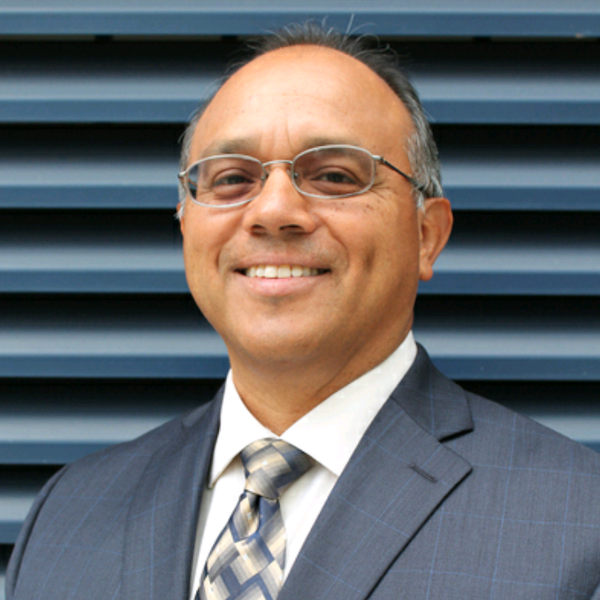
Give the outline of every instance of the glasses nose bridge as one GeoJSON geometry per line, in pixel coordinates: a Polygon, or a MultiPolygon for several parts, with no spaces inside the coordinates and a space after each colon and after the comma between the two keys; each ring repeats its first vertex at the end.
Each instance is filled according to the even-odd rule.
{"type": "Polygon", "coordinates": [[[263,188],[270,173],[270,168],[275,165],[282,164],[290,177],[293,185],[295,186],[294,176],[292,172],[292,168],[294,164],[294,160],[277,159],[277,160],[268,161],[263,163],[261,163],[263,170],[264,175],[262,181],[263,188]]]}
{"type": "Polygon", "coordinates": [[[284,164],[289,166],[289,170],[288,168],[285,169],[291,172],[291,168],[294,162],[295,161],[291,160],[277,159],[279,160],[266,161],[268,162],[261,163],[266,176],[268,176],[267,167],[270,167],[277,164],[284,164]]]}

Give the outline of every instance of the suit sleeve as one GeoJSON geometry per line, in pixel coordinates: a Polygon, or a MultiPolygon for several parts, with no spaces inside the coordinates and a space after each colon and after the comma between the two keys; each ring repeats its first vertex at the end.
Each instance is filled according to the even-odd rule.
{"type": "Polygon", "coordinates": [[[65,467],[55,474],[44,486],[36,498],[25,520],[15,544],[7,570],[5,584],[6,600],[11,600],[13,599],[19,576],[30,537],[40,512],[50,494],[57,483],[65,473],[68,467],[65,467]]]}

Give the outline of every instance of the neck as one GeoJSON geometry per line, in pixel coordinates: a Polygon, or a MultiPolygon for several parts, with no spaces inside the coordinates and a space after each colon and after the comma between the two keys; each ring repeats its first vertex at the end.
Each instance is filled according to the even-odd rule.
{"type": "Polygon", "coordinates": [[[400,344],[408,332],[401,339],[387,345],[381,352],[371,352],[368,357],[360,356],[360,360],[352,360],[333,362],[324,358],[309,364],[303,364],[299,361],[268,360],[264,363],[254,364],[247,360],[237,361],[234,356],[230,356],[233,378],[237,391],[248,409],[257,420],[275,434],[280,435],[301,418],[334,393],[346,386],[384,361],[400,344]]]}

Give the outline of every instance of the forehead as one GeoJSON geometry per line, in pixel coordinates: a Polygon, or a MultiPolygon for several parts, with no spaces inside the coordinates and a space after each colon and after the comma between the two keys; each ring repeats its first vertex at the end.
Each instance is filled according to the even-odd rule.
{"type": "MultiPolygon", "coordinates": [[[[217,93],[206,109],[199,122],[192,142],[191,159],[223,151],[252,153],[266,160],[270,152],[294,154],[319,143],[350,143],[363,146],[375,153],[398,157],[403,151],[405,137],[412,132],[412,122],[406,109],[389,86],[363,63],[343,53],[331,49],[313,46],[295,46],[273,51],[255,59],[232,76],[217,93]]],[[[281,153],[276,158],[286,157],[281,153]]]]}

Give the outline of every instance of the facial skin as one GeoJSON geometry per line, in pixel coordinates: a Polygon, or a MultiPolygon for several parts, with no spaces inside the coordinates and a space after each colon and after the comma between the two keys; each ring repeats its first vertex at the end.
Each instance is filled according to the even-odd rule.
{"type": "MultiPolygon", "coordinates": [[[[400,344],[411,329],[418,280],[431,278],[433,262],[447,241],[453,221],[447,199],[428,199],[424,210],[416,210],[409,182],[389,169],[378,165],[374,188],[359,196],[334,201],[304,197],[294,189],[285,164],[273,165],[261,195],[245,206],[222,209],[198,206],[188,200],[181,223],[187,281],[197,304],[227,344],[235,384],[244,402],[259,421],[278,434],[334,392],[380,363],[400,344]],[[244,270],[254,265],[295,265],[320,269],[318,276],[271,279],[246,277],[244,270]]],[[[404,172],[412,173],[403,142],[412,131],[412,122],[406,109],[385,82],[359,61],[334,50],[312,46],[298,46],[272,51],[243,67],[218,92],[200,120],[192,142],[190,162],[225,151],[251,155],[263,161],[290,159],[305,149],[328,143],[345,143],[359,146],[384,157],[404,172]]]]}

